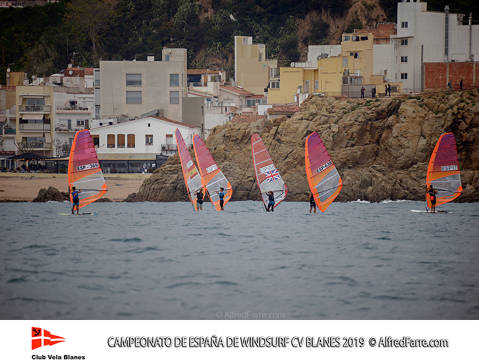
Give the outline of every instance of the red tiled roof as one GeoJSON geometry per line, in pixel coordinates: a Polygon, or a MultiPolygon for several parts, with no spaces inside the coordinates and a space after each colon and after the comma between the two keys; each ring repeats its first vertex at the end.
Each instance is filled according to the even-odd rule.
{"type": "Polygon", "coordinates": [[[187,74],[193,75],[208,74],[217,74],[221,73],[217,70],[203,69],[187,69],[187,74]]]}
{"type": "Polygon", "coordinates": [[[84,68],[84,71],[85,75],[93,75],[94,73],[94,68],[84,68]]]}
{"type": "Polygon", "coordinates": [[[84,77],[85,73],[84,69],[80,68],[68,68],[64,70],[63,73],[65,77],[84,77]]]}
{"type": "Polygon", "coordinates": [[[247,98],[252,99],[260,99],[264,98],[264,95],[258,94],[252,94],[254,95],[247,96],[247,98]]]}
{"type": "Polygon", "coordinates": [[[299,111],[299,106],[295,104],[288,104],[286,105],[278,105],[274,106],[271,108],[267,109],[268,114],[285,115],[293,114],[299,111]]]}
{"type": "Polygon", "coordinates": [[[169,119],[169,118],[158,116],[150,116],[151,118],[155,118],[163,121],[175,124],[180,125],[191,128],[197,128],[195,127],[190,125],[179,121],[169,119]]]}
{"type": "Polygon", "coordinates": [[[238,87],[224,85],[220,85],[220,89],[223,90],[235,93],[239,95],[251,96],[254,95],[254,94],[242,88],[238,87]]]}

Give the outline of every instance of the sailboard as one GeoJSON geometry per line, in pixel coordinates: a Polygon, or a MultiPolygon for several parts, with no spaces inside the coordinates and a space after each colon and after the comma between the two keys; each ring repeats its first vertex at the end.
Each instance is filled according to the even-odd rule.
{"type": "Polygon", "coordinates": [[[107,186],[98,160],[92,138],[88,130],[83,130],[76,133],[71,148],[68,166],[68,179],[70,194],[70,200],[72,203],[72,186],[80,191],[79,196],[80,201],[79,205],[80,209],[97,200],[103,196],[107,190],[107,186]]]}
{"type": "Polygon", "coordinates": [[[193,145],[196,159],[200,173],[203,186],[207,191],[211,202],[217,211],[221,210],[219,199],[220,188],[224,188],[225,195],[224,198],[224,204],[225,206],[232,196],[232,188],[229,182],[217,165],[203,141],[196,133],[193,138],[193,145]]]}
{"type": "MultiPolygon", "coordinates": [[[[452,132],[442,134],[437,142],[430,159],[427,171],[426,182],[427,188],[431,185],[437,191],[436,198],[436,207],[452,201],[461,195],[462,189],[455,137],[452,132]]],[[[430,209],[432,206],[429,194],[426,194],[427,207],[430,209]]]]}
{"type": "Polygon", "coordinates": [[[186,186],[188,195],[192,204],[196,212],[198,209],[197,202],[197,198],[196,194],[203,188],[201,177],[195,164],[189,152],[179,129],[177,128],[175,132],[176,141],[184,178],[185,186],[186,186]]]}
{"type": "Polygon", "coordinates": [[[329,155],[329,154],[320,137],[315,131],[307,137],[305,144],[305,163],[306,173],[310,190],[313,194],[315,202],[319,209],[324,212],[339,194],[342,187],[342,181],[340,176],[329,155]]]}
{"type": "Polygon", "coordinates": [[[287,187],[280,174],[276,168],[269,153],[268,152],[264,143],[259,135],[255,133],[251,137],[251,144],[253,165],[254,167],[257,184],[260,190],[264,205],[267,206],[269,202],[267,193],[272,191],[274,196],[275,202],[274,209],[286,198],[287,192],[287,187]]]}

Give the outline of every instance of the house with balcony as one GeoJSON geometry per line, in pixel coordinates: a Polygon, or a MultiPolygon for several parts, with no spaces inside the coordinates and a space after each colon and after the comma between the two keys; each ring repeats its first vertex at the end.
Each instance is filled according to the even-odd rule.
{"type": "Polygon", "coordinates": [[[32,152],[46,156],[53,156],[53,150],[54,128],[53,124],[54,114],[54,99],[53,86],[16,86],[16,142],[19,152],[32,152]]]}
{"type": "Polygon", "coordinates": [[[181,122],[158,116],[147,117],[89,129],[92,136],[103,171],[107,173],[119,173],[140,172],[145,169],[155,168],[169,156],[176,154],[177,150],[176,140],[174,135],[177,128],[180,130],[186,143],[188,146],[192,144],[192,138],[195,133],[199,135],[200,129],[193,127],[181,122]]]}
{"type": "Polygon", "coordinates": [[[76,132],[81,130],[90,128],[92,119],[94,116],[94,105],[95,101],[93,92],[89,91],[79,92],[72,92],[71,88],[57,87],[54,90],[54,102],[55,106],[54,113],[54,156],[68,156],[76,132]]]}

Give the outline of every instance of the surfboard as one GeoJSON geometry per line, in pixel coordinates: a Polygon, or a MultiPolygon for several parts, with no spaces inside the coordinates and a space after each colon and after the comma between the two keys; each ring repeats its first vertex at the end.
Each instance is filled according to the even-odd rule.
{"type": "MultiPolygon", "coordinates": [[[[436,144],[430,159],[428,166],[426,180],[427,189],[431,184],[436,191],[436,207],[452,201],[461,195],[462,189],[457,151],[455,138],[453,133],[449,132],[441,135],[436,144]]],[[[426,194],[427,207],[430,209],[432,206],[429,194],[426,194]]]]}
{"type": "Polygon", "coordinates": [[[339,194],[342,188],[342,180],[326,148],[319,135],[315,131],[306,138],[305,147],[305,166],[309,187],[313,195],[316,204],[321,212],[325,212],[330,205],[339,194]]]}
{"type": "Polygon", "coordinates": [[[79,208],[82,208],[94,202],[103,196],[107,190],[107,186],[98,159],[92,138],[88,129],[76,132],[72,145],[69,158],[68,169],[68,179],[70,198],[70,202],[73,202],[71,193],[74,186],[79,191],[79,208]]]}
{"type": "MultiPolygon", "coordinates": [[[[94,212],[87,212],[83,213],[80,213],[77,215],[82,216],[87,216],[96,215],[96,213],[94,212]]],[[[57,213],[57,215],[64,216],[77,216],[76,212],[75,214],[67,213],[57,213]]]]}
{"type": "MultiPolygon", "coordinates": [[[[434,214],[434,212],[423,210],[410,210],[411,212],[416,213],[425,213],[434,214]]],[[[453,213],[453,212],[442,210],[436,210],[435,214],[436,213],[445,213],[449,214],[453,213]]]]}
{"type": "Polygon", "coordinates": [[[206,188],[211,202],[217,211],[221,210],[219,202],[219,196],[220,188],[223,188],[225,193],[224,200],[224,207],[231,198],[233,190],[230,183],[219,168],[216,163],[202,139],[196,134],[193,137],[193,145],[196,159],[200,173],[203,187],[206,188]]]}
{"type": "MultiPolygon", "coordinates": [[[[188,196],[193,205],[194,210],[197,211],[198,209],[197,202],[197,198],[196,194],[203,188],[201,177],[196,166],[193,161],[179,129],[177,128],[175,132],[176,141],[184,178],[185,185],[187,189],[188,196]]],[[[205,192],[203,189],[203,195],[205,192]]]]}
{"type": "Polygon", "coordinates": [[[286,198],[287,192],[287,187],[280,174],[276,168],[269,153],[268,152],[260,136],[256,133],[251,136],[252,159],[257,183],[260,190],[264,206],[266,211],[269,201],[267,193],[272,190],[275,202],[274,209],[286,198]]]}

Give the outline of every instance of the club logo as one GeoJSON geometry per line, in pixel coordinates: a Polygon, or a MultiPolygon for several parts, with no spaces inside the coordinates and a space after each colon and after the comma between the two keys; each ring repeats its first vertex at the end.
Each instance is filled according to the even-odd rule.
{"type": "Polygon", "coordinates": [[[42,328],[32,327],[32,350],[45,346],[52,346],[58,343],[65,341],[65,338],[52,334],[48,331],[42,328]]]}

